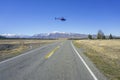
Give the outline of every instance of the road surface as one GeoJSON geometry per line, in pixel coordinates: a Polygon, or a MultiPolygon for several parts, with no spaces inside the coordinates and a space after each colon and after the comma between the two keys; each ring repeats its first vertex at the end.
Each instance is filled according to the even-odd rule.
{"type": "Polygon", "coordinates": [[[26,53],[10,59],[0,62],[0,80],[106,80],[106,79],[94,66],[82,53],[80,53],[81,51],[76,49],[72,43],[72,41],[71,41],[67,40],[69,41],[58,42],[44,46],[28,52],[26,53]]]}

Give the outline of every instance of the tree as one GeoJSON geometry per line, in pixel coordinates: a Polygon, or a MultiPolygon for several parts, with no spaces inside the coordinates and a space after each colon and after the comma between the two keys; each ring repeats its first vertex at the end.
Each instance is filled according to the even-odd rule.
{"type": "Polygon", "coordinates": [[[102,39],[106,39],[106,38],[105,34],[102,38],[102,39]]]}
{"type": "Polygon", "coordinates": [[[92,35],[89,34],[88,37],[88,39],[92,39],[92,35]]]}
{"type": "Polygon", "coordinates": [[[113,37],[111,33],[109,36],[109,39],[113,39],[113,37]]]}
{"type": "Polygon", "coordinates": [[[105,39],[105,37],[104,33],[100,30],[99,30],[97,35],[97,39],[105,39]]]}
{"type": "Polygon", "coordinates": [[[0,35],[0,39],[5,39],[7,37],[0,35]]]}

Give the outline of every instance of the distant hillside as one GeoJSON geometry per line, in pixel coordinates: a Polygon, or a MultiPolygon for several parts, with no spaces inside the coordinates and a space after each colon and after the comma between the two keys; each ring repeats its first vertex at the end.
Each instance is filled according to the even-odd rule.
{"type": "MultiPolygon", "coordinates": [[[[24,38],[30,39],[31,37],[31,39],[33,38],[37,39],[35,38],[40,39],[57,39],[62,38],[75,39],[84,39],[88,38],[88,35],[87,34],[73,33],[59,32],[54,32],[50,33],[45,33],[35,34],[32,36],[25,35],[11,34],[0,34],[0,38],[4,39],[5,38],[16,38],[14,39],[21,38],[19,39],[24,38]]],[[[115,40],[116,39],[120,39],[120,37],[118,36],[113,36],[115,40]]],[[[94,38],[98,37],[94,34],[94,35],[91,36],[94,38]]],[[[109,35],[106,35],[106,38],[109,38],[109,35]]]]}
{"type": "Polygon", "coordinates": [[[12,34],[0,34],[0,36],[4,36],[6,38],[31,38],[31,36],[24,35],[12,34]]]}
{"type": "Polygon", "coordinates": [[[0,35],[0,39],[5,39],[7,37],[0,35]]]}
{"type": "Polygon", "coordinates": [[[36,34],[31,37],[35,38],[56,38],[54,39],[59,38],[87,38],[87,35],[85,34],[71,33],[60,32],[56,32],[54,33],[50,33],[42,34],[44,33],[38,34],[36,34]]]}

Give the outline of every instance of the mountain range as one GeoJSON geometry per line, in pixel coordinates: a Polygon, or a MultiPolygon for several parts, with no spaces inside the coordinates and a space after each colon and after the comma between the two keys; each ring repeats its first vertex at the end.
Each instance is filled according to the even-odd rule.
{"type": "Polygon", "coordinates": [[[31,36],[25,35],[11,34],[0,34],[0,35],[5,37],[8,38],[37,38],[48,39],[53,38],[51,39],[64,38],[87,38],[88,35],[87,34],[73,33],[59,32],[53,32],[49,33],[45,33],[35,34],[31,36]]]}

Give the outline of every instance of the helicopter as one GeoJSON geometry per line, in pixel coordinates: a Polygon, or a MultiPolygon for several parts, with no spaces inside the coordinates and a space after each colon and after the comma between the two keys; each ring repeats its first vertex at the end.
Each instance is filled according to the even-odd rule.
{"type": "Polygon", "coordinates": [[[67,21],[66,20],[64,17],[60,17],[56,18],[55,16],[55,20],[67,21]]]}

